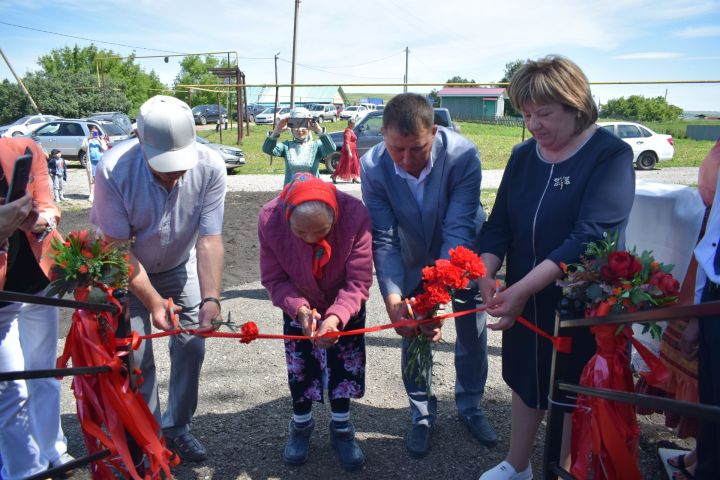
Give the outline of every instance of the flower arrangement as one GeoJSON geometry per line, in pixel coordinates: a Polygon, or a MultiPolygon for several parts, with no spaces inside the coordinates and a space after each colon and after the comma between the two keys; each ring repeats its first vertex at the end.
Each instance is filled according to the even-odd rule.
{"type": "Polygon", "coordinates": [[[53,241],[51,255],[54,261],[50,274],[51,282],[48,295],[58,295],[62,296],[78,288],[90,288],[89,301],[97,303],[104,303],[107,296],[103,289],[111,288],[115,289],[127,288],[129,279],[133,271],[133,267],[129,263],[129,257],[127,251],[131,242],[120,244],[108,242],[87,230],[70,232],[64,240],[57,239],[53,241]]]}
{"type": "MultiPolygon", "coordinates": [[[[428,319],[435,316],[440,306],[449,303],[452,298],[454,291],[467,288],[470,281],[485,275],[485,267],[480,257],[470,250],[461,245],[449,251],[449,259],[438,259],[433,266],[425,267],[422,272],[423,292],[414,297],[411,302],[410,315],[418,319],[428,319]]],[[[431,392],[430,379],[432,364],[432,341],[424,334],[419,334],[412,339],[408,349],[409,360],[405,368],[405,374],[409,377],[414,379],[416,385],[421,386],[425,380],[429,396],[431,392]]]]}
{"type": "MultiPolygon", "coordinates": [[[[561,264],[565,277],[556,283],[563,288],[563,295],[580,303],[585,309],[585,316],[604,316],[638,311],[672,304],[677,302],[680,284],[671,274],[673,265],[665,265],[656,261],[650,251],[644,251],[639,255],[634,251],[618,251],[617,234],[603,240],[588,244],[586,250],[579,263],[567,265],[561,264]]],[[[645,326],[644,332],[650,330],[652,336],[659,339],[661,334],[660,327],[655,324],[645,326]]]]}

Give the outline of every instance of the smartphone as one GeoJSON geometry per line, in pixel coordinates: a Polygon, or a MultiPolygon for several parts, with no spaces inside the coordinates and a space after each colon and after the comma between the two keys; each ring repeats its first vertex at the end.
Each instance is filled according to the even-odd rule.
{"type": "Polygon", "coordinates": [[[24,154],[17,158],[15,162],[11,179],[6,197],[6,203],[9,203],[18,199],[25,195],[30,176],[32,164],[33,154],[29,147],[25,150],[24,154]]]}
{"type": "Polygon", "coordinates": [[[289,117],[287,126],[290,128],[308,128],[309,120],[311,119],[305,118],[290,118],[289,117]]]}

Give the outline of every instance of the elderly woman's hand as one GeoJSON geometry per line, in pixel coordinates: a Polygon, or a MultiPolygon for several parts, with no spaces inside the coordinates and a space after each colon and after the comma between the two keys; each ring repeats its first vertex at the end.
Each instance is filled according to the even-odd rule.
{"type": "Polygon", "coordinates": [[[303,330],[303,335],[310,337],[314,335],[317,322],[320,318],[320,315],[312,309],[303,305],[298,311],[297,317],[297,321],[301,326],[303,330]]]}
{"type": "Polygon", "coordinates": [[[321,322],[314,341],[317,346],[324,349],[330,348],[338,342],[339,338],[338,336],[324,337],[325,334],[332,332],[338,332],[341,324],[340,319],[334,315],[330,315],[323,320],[321,322]]]}

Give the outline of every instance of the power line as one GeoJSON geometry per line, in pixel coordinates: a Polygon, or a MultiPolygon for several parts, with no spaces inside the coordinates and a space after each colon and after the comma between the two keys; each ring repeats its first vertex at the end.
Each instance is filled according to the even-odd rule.
{"type": "Polygon", "coordinates": [[[88,41],[95,43],[100,43],[124,47],[128,48],[167,53],[184,55],[184,52],[169,51],[125,44],[111,42],[93,39],[85,37],[71,35],[25,26],[15,24],[7,22],[0,21],[0,24],[2,24],[18,28],[66,37],[88,41]]]}
{"type": "MultiPolygon", "coordinates": [[[[341,76],[358,78],[373,79],[396,79],[398,76],[391,76],[393,77],[385,76],[369,76],[355,75],[347,73],[341,73],[329,71],[319,68],[299,63],[295,64],[307,69],[329,74],[332,75],[337,75],[341,76]]],[[[291,61],[280,57],[277,58],[282,61],[287,63],[291,63],[291,61]]]]}
{"type": "Polygon", "coordinates": [[[350,68],[367,65],[367,64],[376,63],[387,59],[397,55],[404,52],[400,51],[378,59],[365,62],[352,65],[336,66],[312,66],[315,68],[350,68]]]}

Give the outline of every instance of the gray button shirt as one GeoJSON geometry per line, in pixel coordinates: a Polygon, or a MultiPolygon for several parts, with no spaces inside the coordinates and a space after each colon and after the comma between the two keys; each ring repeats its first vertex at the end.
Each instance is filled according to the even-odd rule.
{"type": "Polygon", "coordinates": [[[114,147],[105,154],[97,169],[91,220],[104,234],[117,239],[135,239],[131,249],[148,273],[157,273],[171,270],[195,255],[195,245],[199,236],[222,234],[222,229],[226,188],[226,171],[224,163],[218,153],[202,145],[197,145],[199,156],[198,164],[186,172],[169,193],[156,179],[143,156],[138,140],[130,140],[114,147]]]}

